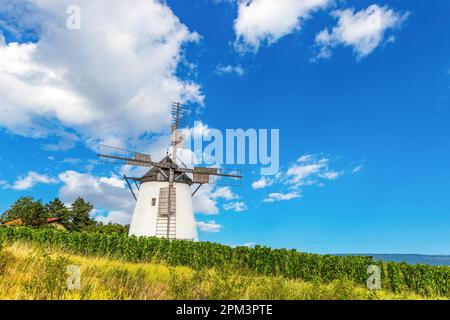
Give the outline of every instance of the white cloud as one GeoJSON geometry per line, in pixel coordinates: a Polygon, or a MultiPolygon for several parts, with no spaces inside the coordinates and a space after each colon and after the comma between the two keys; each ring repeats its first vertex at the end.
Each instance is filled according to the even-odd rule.
{"type": "Polygon", "coordinates": [[[126,224],[130,222],[135,203],[134,200],[126,188],[125,183],[122,179],[115,175],[107,177],[100,177],[85,173],[81,173],[74,171],[65,171],[59,175],[60,181],[64,184],[59,191],[59,197],[65,203],[72,203],[77,197],[81,197],[87,201],[91,202],[95,207],[98,210],[107,212],[107,217],[101,214],[95,216],[99,221],[106,222],[110,220],[115,223],[126,224]]]}
{"type": "Polygon", "coordinates": [[[95,215],[95,220],[104,223],[102,224],[115,223],[125,225],[130,224],[131,220],[131,217],[129,213],[121,211],[112,211],[104,215],[101,214],[95,215]]]}
{"type": "Polygon", "coordinates": [[[335,180],[343,174],[343,172],[331,171],[327,171],[320,175],[320,177],[329,180],[335,180]]]}
{"type": "Polygon", "coordinates": [[[302,23],[310,17],[312,13],[327,6],[333,0],[279,0],[275,1],[271,0],[240,0],[238,8],[238,16],[235,22],[234,27],[236,35],[236,48],[241,51],[251,50],[257,51],[261,45],[266,43],[270,45],[278,40],[282,37],[301,29],[302,23]]]}
{"type": "Polygon", "coordinates": [[[64,163],[74,165],[83,162],[83,160],[79,158],[66,158],[61,161],[64,163]]]}
{"type": "Polygon", "coordinates": [[[298,158],[297,162],[307,162],[313,159],[313,155],[307,154],[306,155],[302,155],[302,156],[298,158]]]}
{"type": "Polygon", "coordinates": [[[53,133],[57,136],[58,141],[55,143],[49,143],[43,144],[42,148],[45,150],[50,151],[66,151],[73,148],[79,140],[79,137],[75,134],[63,131],[59,131],[61,132],[57,132],[53,133]]]}
{"type": "Polygon", "coordinates": [[[224,204],[223,208],[228,211],[231,210],[236,212],[240,212],[248,210],[248,208],[245,202],[230,202],[232,203],[228,203],[224,204]]]}
{"type": "MultiPolygon", "coordinates": [[[[193,197],[193,204],[195,212],[207,215],[215,215],[219,214],[218,200],[232,200],[240,198],[233,193],[229,187],[221,187],[216,190],[216,186],[207,184],[202,186],[193,197]]],[[[193,188],[197,188],[194,185],[193,188]]]]}
{"type": "Polygon", "coordinates": [[[196,137],[200,137],[202,136],[209,137],[211,133],[211,130],[208,125],[204,123],[201,121],[196,121],[195,124],[195,126],[189,129],[186,133],[188,137],[192,139],[196,137]]]}
{"type": "Polygon", "coordinates": [[[223,226],[218,224],[214,221],[205,222],[201,221],[198,221],[197,223],[197,227],[202,231],[208,233],[218,233],[223,227],[223,226]]]}
{"type": "Polygon", "coordinates": [[[296,163],[290,166],[286,173],[281,180],[286,184],[291,186],[291,188],[296,189],[302,186],[315,185],[323,186],[323,180],[335,180],[347,174],[359,172],[363,168],[362,164],[357,166],[352,169],[335,170],[330,168],[331,159],[317,155],[304,155],[299,157],[296,163]]]}
{"type": "Polygon", "coordinates": [[[241,65],[236,65],[238,66],[226,65],[226,66],[219,64],[216,68],[215,73],[219,75],[230,74],[235,74],[239,76],[243,76],[245,72],[241,65]]]}
{"type": "Polygon", "coordinates": [[[33,171],[30,171],[26,176],[21,178],[14,182],[13,186],[12,184],[12,189],[17,190],[26,190],[30,189],[36,185],[37,184],[55,184],[59,181],[46,175],[39,174],[33,171]]]}
{"type": "Polygon", "coordinates": [[[230,187],[220,187],[212,193],[212,198],[216,199],[220,199],[231,200],[239,198],[236,194],[233,193],[230,187]]]}
{"type": "MultiPolygon", "coordinates": [[[[47,149],[69,148],[72,141],[64,134],[69,127],[76,135],[75,140],[82,138],[91,146],[100,142],[116,145],[133,144],[146,134],[168,132],[170,120],[170,105],[173,100],[203,102],[199,84],[178,78],[177,67],[183,60],[183,48],[186,43],[199,41],[199,35],[189,31],[165,3],[155,0],[134,0],[132,6],[121,0],[80,0],[76,3],[81,7],[82,21],[81,30],[67,30],[66,25],[66,7],[73,2],[69,0],[16,0],[16,4],[27,4],[27,15],[20,19],[33,22],[35,30],[40,30],[38,43],[0,43],[0,126],[14,133],[32,137],[61,136],[62,144],[48,145],[47,149]]],[[[11,19],[2,22],[12,24],[11,28],[18,28],[22,21],[12,21],[11,19]]],[[[0,15],[7,9],[0,6],[0,15]]]]}
{"type": "Polygon", "coordinates": [[[303,162],[297,163],[291,166],[287,171],[288,183],[294,185],[298,186],[312,183],[311,177],[312,178],[321,173],[323,174],[327,167],[328,163],[328,159],[312,160],[311,163],[306,164],[303,162]]]}
{"type": "MultiPolygon", "coordinates": [[[[352,47],[358,58],[362,58],[373,52],[383,41],[386,31],[390,29],[397,28],[408,18],[408,13],[402,14],[391,9],[386,6],[382,7],[375,4],[363,10],[357,12],[353,9],[337,10],[332,12],[332,16],[338,19],[337,25],[330,31],[326,28],[317,34],[315,42],[321,48],[316,58],[327,58],[331,56],[332,48],[341,45],[352,47]]],[[[393,42],[394,38],[391,35],[386,42],[393,42]]]]}
{"type": "Polygon", "coordinates": [[[266,202],[287,201],[301,197],[301,189],[307,186],[317,185],[323,187],[325,181],[335,180],[344,175],[352,171],[346,170],[336,170],[330,169],[330,159],[320,155],[306,154],[299,157],[296,162],[291,165],[286,171],[280,171],[274,178],[262,177],[251,185],[255,189],[263,189],[269,187],[281,189],[287,189],[287,191],[277,191],[269,194],[263,201],[266,202]]]}
{"type": "Polygon", "coordinates": [[[210,185],[203,185],[197,192],[193,198],[194,212],[209,215],[215,215],[219,213],[219,210],[217,206],[217,202],[212,196],[213,190],[212,192],[213,187],[210,185]]]}
{"type": "Polygon", "coordinates": [[[259,189],[263,189],[267,187],[272,185],[274,182],[274,180],[266,177],[261,177],[260,179],[252,183],[252,188],[256,190],[259,189]]]}
{"type": "Polygon", "coordinates": [[[301,197],[301,194],[298,192],[292,192],[288,193],[270,193],[268,197],[266,199],[262,200],[267,203],[282,201],[286,201],[294,199],[301,197]]]}
{"type": "Polygon", "coordinates": [[[286,184],[291,186],[292,188],[297,189],[302,186],[313,185],[323,183],[321,180],[335,180],[345,174],[346,170],[337,171],[330,168],[330,159],[317,155],[306,154],[298,158],[296,163],[290,166],[282,180],[286,184]]]}

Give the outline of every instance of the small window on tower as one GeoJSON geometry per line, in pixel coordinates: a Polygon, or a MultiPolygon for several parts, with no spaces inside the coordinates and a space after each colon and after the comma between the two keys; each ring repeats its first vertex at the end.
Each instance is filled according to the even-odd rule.
{"type": "Polygon", "coordinates": [[[152,198],[152,206],[155,206],[156,204],[156,198],[152,198]]]}

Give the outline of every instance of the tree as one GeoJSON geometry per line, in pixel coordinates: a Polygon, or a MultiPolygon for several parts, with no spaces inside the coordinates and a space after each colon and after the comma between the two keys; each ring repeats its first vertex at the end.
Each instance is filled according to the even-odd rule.
{"type": "Polygon", "coordinates": [[[24,224],[30,226],[40,226],[45,224],[47,220],[48,216],[45,207],[42,203],[42,201],[38,200],[40,201],[35,201],[31,206],[28,211],[26,211],[23,217],[24,224]]]}
{"type": "Polygon", "coordinates": [[[2,222],[12,221],[13,220],[18,219],[22,217],[23,213],[27,208],[31,206],[31,205],[34,200],[32,197],[23,197],[19,199],[7,210],[7,211],[2,214],[2,219],[1,217],[2,222]]]}
{"type": "Polygon", "coordinates": [[[90,214],[94,208],[92,204],[79,197],[72,203],[72,207],[69,214],[70,216],[69,223],[68,227],[72,230],[78,231],[86,228],[94,223],[94,220],[91,219],[90,214]]]}
{"type": "Polygon", "coordinates": [[[5,212],[2,217],[3,222],[11,221],[17,219],[21,219],[25,225],[34,226],[44,225],[48,216],[47,212],[41,200],[37,201],[30,197],[22,197],[13,204],[10,209],[5,212]]]}
{"type": "Polygon", "coordinates": [[[71,218],[70,215],[70,211],[64,204],[64,203],[57,198],[55,198],[55,199],[47,204],[46,205],[46,209],[49,216],[50,217],[56,218],[60,219],[60,221],[64,226],[68,226],[70,223],[71,218]]]}

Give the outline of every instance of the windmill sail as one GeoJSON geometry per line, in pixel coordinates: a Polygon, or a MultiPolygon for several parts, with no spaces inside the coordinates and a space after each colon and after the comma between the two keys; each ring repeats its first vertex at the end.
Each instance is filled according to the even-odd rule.
{"type": "Polygon", "coordinates": [[[199,184],[212,184],[219,185],[236,186],[240,186],[241,181],[242,178],[240,170],[232,169],[217,168],[201,167],[196,167],[193,169],[192,178],[193,182],[199,184]]]}
{"type": "Polygon", "coordinates": [[[172,103],[172,122],[171,126],[172,134],[172,140],[173,154],[172,158],[176,163],[178,156],[178,149],[183,148],[185,141],[185,134],[182,129],[186,127],[187,123],[187,120],[189,113],[187,109],[179,103],[172,103]]]}
{"type": "Polygon", "coordinates": [[[154,166],[151,159],[151,155],[147,154],[131,151],[119,148],[105,145],[101,145],[98,156],[102,158],[105,162],[124,162],[125,164],[137,166],[143,166],[150,167],[154,166]]]}
{"type": "Polygon", "coordinates": [[[194,183],[202,184],[206,184],[210,183],[211,178],[211,174],[212,175],[219,173],[217,168],[211,168],[195,167],[194,170],[193,175],[193,179],[194,183]]]}

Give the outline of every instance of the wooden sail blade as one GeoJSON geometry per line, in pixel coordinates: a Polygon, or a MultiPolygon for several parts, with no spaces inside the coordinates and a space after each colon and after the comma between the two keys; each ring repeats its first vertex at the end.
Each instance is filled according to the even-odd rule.
{"type": "Polygon", "coordinates": [[[194,167],[193,169],[185,168],[177,168],[176,171],[185,173],[196,174],[196,173],[200,175],[205,174],[211,176],[226,177],[238,179],[242,179],[243,177],[240,173],[240,171],[235,169],[212,168],[204,167],[194,167]]]}
{"type": "Polygon", "coordinates": [[[187,119],[189,115],[189,110],[179,103],[172,103],[172,118],[171,129],[172,133],[171,142],[173,148],[172,157],[175,162],[177,161],[177,150],[184,147],[185,139],[185,134],[182,129],[186,127],[187,123],[187,119]]]}
{"type": "Polygon", "coordinates": [[[158,165],[151,161],[151,156],[148,154],[141,153],[104,145],[100,145],[100,150],[97,156],[108,162],[121,162],[128,165],[148,167],[156,166],[158,165]]]}
{"type": "Polygon", "coordinates": [[[239,180],[243,178],[238,170],[231,169],[215,168],[200,167],[196,167],[193,169],[176,169],[187,173],[192,173],[192,179],[194,183],[203,184],[208,184],[231,185],[239,185],[239,180]]]}
{"type": "Polygon", "coordinates": [[[213,184],[221,186],[232,186],[237,187],[241,186],[242,181],[243,177],[241,174],[240,170],[224,168],[219,168],[217,173],[216,174],[212,174],[210,178],[210,184],[213,184]]]}
{"type": "Polygon", "coordinates": [[[217,174],[218,170],[217,168],[209,168],[195,167],[193,170],[193,182],[196,183],[202,184],[206,184],[210,183],[211,178],[210,180],[211,175],[216,174],[217,174]]]}

